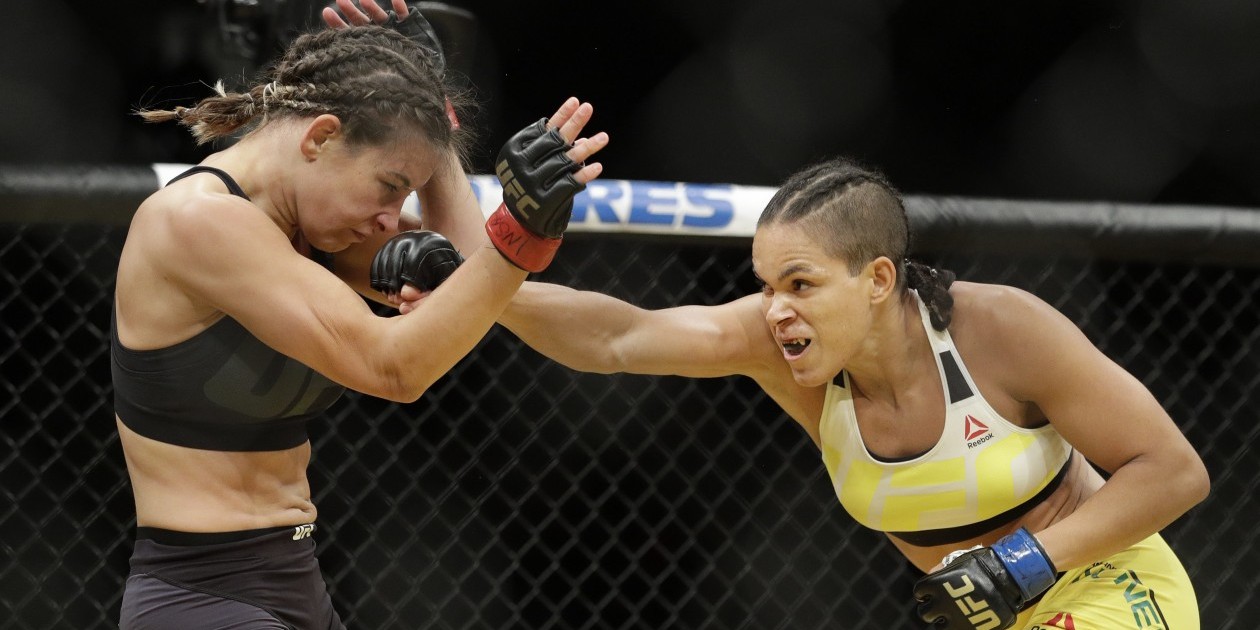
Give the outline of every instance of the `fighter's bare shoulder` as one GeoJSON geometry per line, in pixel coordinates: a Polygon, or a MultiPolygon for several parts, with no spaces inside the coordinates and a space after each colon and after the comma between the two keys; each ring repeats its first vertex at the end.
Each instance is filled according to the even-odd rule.
{"type": "Polygon", "coordinates": [[[1076,325],[1054,307],[1029,291],[1004,285],[958,282],[949,290],[954,299],[954,319],[950,327],[951,335],[971,367],[975,364],[973,371],[985,372],[1008,385],[1011,391],[1022,391],[1028,383],[1044,380],[1052,367],[1063,367],[1068,356],[1079,357],[1093,347],[1076,325]]]}
{"type": "Polygon", "coordinates": [[[959,281],[950,286],[950,295],[954,298],[953,319],[950,329],[956,334],[976,333],[985,335],[992,343],[1015,336],[1010,340],[1018,343],[1029,331],[1043,328],[1055,322],[1060,325],[1066,320],[1056,309],[1031,292],[1007,285],[967,282],[959,281]]]}
{"type": "Polygon", "coordinates": [[[139,207],[133,218],[132,228],[141,227],[161,230],[183,242],[182,246],[195,247],[205,243],[208,237],[224,232],[235,232],[253,229],[269,224],[275,227],[257,207],[247,200],[224,191],[219,191],[195,181],[187,181],[168,186],[150,195],[139,207]]]}

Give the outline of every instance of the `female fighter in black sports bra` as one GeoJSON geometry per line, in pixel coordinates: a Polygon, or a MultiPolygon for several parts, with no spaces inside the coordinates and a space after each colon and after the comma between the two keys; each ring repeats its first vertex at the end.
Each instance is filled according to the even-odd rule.
{"type": "MultiPolygon", "coordinates": [[[[544,268],[558,245],[576,193],[602,169],[583,162],[607,144],[605,133],[573,144],[592,113],[591,106],[570,98],[549,120],[541,120],[515,135],[498,155],[533,204],[525,217],[512,197],[485,223],[486,231],[460,229],[452,217],[480,212],[460,164],[462,133],[449,116],[438,51],[386,27],[360,25],[305,35],[294,42],[265,81],[242,93],[220,92],[190,108],[145,112],[146,119],[181,121],[203,142],[246,129],[244,137],[146,199],[133,218],[118,268],[112,347],[118,427],[135,499],[139,529],[122,607],[121,628],[341,628],[316,563],[312,535],[316,514],[306,473],[311,451],[304,426],[348,388],[393,400],[414,401],[482,338],[530,271],[544,268]],[[398,231],[403,200],[414,189],[420,194],[427,228],[444,230],[468,257],[455,277],[413,315],[377,318],[355,291],[370,293],[367,263],[383,242],[398,231]],[[395,352],[398,347],[425,348],[424,356],[395,352]]],[[[420,253],[454,256],[451,244],[437,235],[420,253]]],[[[396,1],[397,22],[405,24],[407,7],[396,1]]]]}

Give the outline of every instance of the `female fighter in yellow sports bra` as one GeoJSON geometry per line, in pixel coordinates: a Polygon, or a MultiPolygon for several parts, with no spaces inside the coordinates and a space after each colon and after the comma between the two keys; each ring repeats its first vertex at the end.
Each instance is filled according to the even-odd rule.
{"type": "Polygon", "coordinates": [[[888,458],[872,454],[864,444],[856,415],[849,374],[843,370],[828,387],[819,429],[823,459],[841,503],[859,523],[919,546],[951,544],[977,537],[1011,522],[1045,500],[1060,484],[1069,469],[1072,447],[1049,424],[1027,429],[1002,418],[977,389],[948,332],[932,329],[926,307],[915,297],[945,396],[944,426],[938,441],[927,451],[910,457],[888,458]]]}
{"type": "MultiPolygon", "coordinates": [[[[841,503],[861,524],[887,533],[894,545],[926,575],[914,587],[920,618],[943,628],[1154,628],[1197,629],[1198,609],[1190,579],[1157,532],[1207,496],[1209,482],[1202,460],[1144,385],[1096,349],[1070,321],[1034,295],[1009,287],[952,281],[954,275],[905,260],[910,231],[900,195],[881,175],[847,160],[814,164],[790,177],[767,204],[753,240],[753,266],[765,290],[720,306],[690,306],[648,311],[600,294],[526,282],[500,320],[536,350],[576,370],[711,377],[739,374],[753,378],[818,444],[841,503]]],[[[410,309],[419,293],[403,291],[401,309],[410,309]]]]}

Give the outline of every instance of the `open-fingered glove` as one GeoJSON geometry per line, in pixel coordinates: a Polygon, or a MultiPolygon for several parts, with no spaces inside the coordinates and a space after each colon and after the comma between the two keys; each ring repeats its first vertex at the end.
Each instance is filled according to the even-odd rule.
{"type": "Polygon", "coordinates": [[[421,3],[413,3],[408,5],[408,11],[406,16],[400,19],[395,11],[391,10],[387,11],[388,18],[381,26],[394,29],[416,42],[431,53],[430,60],[432,66],[439,77],[445,72],[446,60],[443,48],[435,30],[430,22],[423,16],[421,3]]]}
{"type": "Polygon", "coordinates": [[[1057,579],[1056,570],[1038,541],[1023,527],[990,546],[952,553],[945,559],[943,568],[922,578],[915,584],[914,593],[919,617],[933,627],[948,630],[998,630],[1008,628],[1015,623],[1018,614],[1026,604],[1050,588],[1057,579]]]}
{"type": "Polygon", "coordinates": [[[546,119],[541,119],[513,135],[503,146],[496,161],[496,174],[503,187],[503,202],[487,221],[486,228],[492,242],[504,257],[526,271],[536,272],[544,270],[554,257],[571,217],[574,196],[586,187],[573,176],[581,167],[566,155],[571,146],[558,130],[548,128],[546,119]]]}

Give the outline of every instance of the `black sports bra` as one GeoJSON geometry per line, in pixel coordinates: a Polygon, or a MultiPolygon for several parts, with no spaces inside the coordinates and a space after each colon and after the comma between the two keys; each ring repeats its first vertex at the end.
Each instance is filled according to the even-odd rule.
{"type": "MultiPolygon", "coordinates": [[[[194,448],[224,451],[265,451],[290,449],[307,441],[306,422],[325,411],[346,389],[301,363],[265,345],[228,315],[194,337],[165,348],[139,351],[125,348],[118,339],[115,313],[111,320],[111,356],[115,410],[122,422],[136,433],[162,442],[194,448]]],[[[249,199],[229,175],[213,167],[195,166],[171,181],[203,171],[217,175],[234,195],[249,199]]]]}

